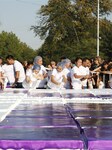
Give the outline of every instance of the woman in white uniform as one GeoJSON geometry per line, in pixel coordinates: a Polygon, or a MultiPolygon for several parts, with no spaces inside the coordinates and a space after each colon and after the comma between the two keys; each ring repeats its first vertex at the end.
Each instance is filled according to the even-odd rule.
{"type": "Polygon", "coordinates": [[[71,89],[71,76],[70,78],[71,72],[71,60],[67,59],[66,59],[62,61],[65,65],[64,69],[63,70],[63,74],[64,74],[67,81],[64,85],[64,88],[67,89],[71,89]]]}
{"type": "Polygon", "coordinates": [[[40,67],[39,75],[40,74],[44,77],[41,81],[40,79],[40,82],[37,87],[38,89],[42,89],[46,87],[47,81],[47,77],[48,75],[46,69],[43,65],[43,60],[41,56],[36,56],[34,60],[34,65],[39,65],[40,67]]]}
{"type": "Polygon", "coordinates": [[[63,73],[64,66],[63,62],[59,62],[57,65],[57,68],[55,69],[53,69],[52,73],[47,85],[49,87],[47,88],[54,89],[63,89],[64,88],[64,84],[66,81],[66,79],[63,73]]]}
{"type": "Polygon", "coordinates": [[[38,85],[38,81],[43,79],[43,77],[40,73],[39,75],[40,67],[39,65],[35,65],[34,64],[33,69],[30,69],[26,70],[26,77],[23,83],[23,87],[26,89],[36,89],[37,85],[38,85]]]}

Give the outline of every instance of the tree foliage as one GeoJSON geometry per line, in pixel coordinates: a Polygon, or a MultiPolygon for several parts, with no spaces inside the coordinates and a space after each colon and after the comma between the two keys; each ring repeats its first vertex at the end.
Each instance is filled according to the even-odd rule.
{"type": "MultiPolygon", "coordinates": [[[[97,0],[65,0],[49,0],[47,5],[42,6],[40,10],[37,14],[38,18],[39,16],[40,22],[36,25],[31,27],[36,35],[39,35],[41,39],[45,39],[45,41],[41,48],[36,52],[40,55],[43,56],[46,62],[48,62],[48,60],[59,60],[60,57],[64,55],[65,56],[71,58],[79,56],[86,57],[84,56],[92,57],[96,56],[96,40],[97,36],[96,32],[97,24],[97,0]]],[[[112,35],[108,36],[104,36],[104,32],[106,32],[107,30],[104,25],[108,26],[108,33],[111,33],[111,28],[112,26],[110,21],[109,23],[106,19],[100,18],[100,34],[102,37],[102,39],[100,43],[100,49],[101,47],[100,55],[104,56],[109,54],[105,51],[106,49],[108,44],[112,36],[112,35]],[[106,38],[110,38],[107,41],[106,38]]],[[[112,10],[112,1],[110,0],[100,0],[100,17],[110,13],[112,10]]],[[[110,46],[108,48],[108,53],[112,50],[110,46]]]]}
{"type": "Polygon", "coordinates": [[[101,45],[101,47],[100,47],[102,51],[106,57],[111,59],[112,57],[112,22],[109,21],[105,19],[103,21],[102,19],[101,26],[101,35],[100,33],[101,37],[101,41],[100,39],[101,45]]]}
{"type": "Polygon", "coordinates": [[[25,60],[32,60],[35,56],[36,52],[32,49],[28,47],[25,43],[21,42],[15,34],[11,32],[10,33],[6,32],[3,31],[0,35],[0,57],[1,55],[4,59],[5,61],[6,56],[9,54],[13,55],[16,59],[20,60],[21,62],[25,60]]]}

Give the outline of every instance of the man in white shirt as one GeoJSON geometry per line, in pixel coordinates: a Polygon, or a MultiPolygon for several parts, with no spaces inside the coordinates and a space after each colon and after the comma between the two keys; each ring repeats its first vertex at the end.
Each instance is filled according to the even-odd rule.
{"type": "Polygon", "coordinates": [[[0,77],[1,77],[3,72],[2,65],[2,57],[0,57],[0,77]]]}
{"type": "Polygon", "coordinates": [[[80,58],[76,58],[75,62],[75,66],[72,68],[71,73],[71,79],[72,83],[71,81],[73,89],[78,89],[76,90],[83,89],[82,82],[83,81],[87,79],[88,77],[89,76],[85,73],[85,69],[83,68],[82,67],[82,59],[80,58]]]}
{"type": "Polygon", "coordinates": [[[83,80],[82,81],[82,87],[83,89],[87,89],[87,82],[89,77],[90,79],[90,73],[88,65],[89,61],[88,63],[89,59],[88,58],[84,58],[82,61],[82,65],[80,69],[81,69],[82,75],[85,75],[87,78],[83,80]]]}
{"type": "Polygon", "coordinates": [[[4,75],[7,79],[7,83],[9,84],[10,87],[15,81],[15,79],[14,72],[13,65],[4,64],[2,67],[4,75]]]}
{"type": "Polygon", "coordinates": [[[3,79],[3,71],[1,65],[0,68],[0,89],[3,89],[4,82],[3,79]]]}
{"type": "Polygon", "coordinates": [[[15,82],[14,82],[12,87],[19,88],[23,88],[22,83],[24,81],[25,77],[25,72],[23,66],[19,61],[15,60],[13,56],[12,55],[8,55],[6,58],[7,61],[9,65],[13,65],[13,67],[15,75],[15,82]]]}
{"type": "Polygon", "coordinates": [[[1,56],[0,58],[0,89],[2,89],[3,90],[6,86],[7,81],[5,79],[2,67],[2,61],[3,63],[2,58],[1,56]]]}

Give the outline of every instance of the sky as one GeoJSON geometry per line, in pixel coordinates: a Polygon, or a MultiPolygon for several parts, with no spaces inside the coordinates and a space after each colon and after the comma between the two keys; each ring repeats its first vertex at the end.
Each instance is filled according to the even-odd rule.
{"type": "MultiPolygon", "coordinates": [[[[38,49],[42,44],[45,41],[40,40],[39,36],[36,36],[35,38],[35,34],[30,29],[30,28],[32,25],[36,25],[37,21],[36,14],[39,10],[41,7],[41,5],[43,5],[47,4],[48,0],[0,0],[0,34],[2,31],[11,32],[15,33],[18,38],[19,38],[21,42],[25,42],[28,46],[34,49],[38,49]]],[[[107,17],[112,21],[112,15],[111,15],[107,17]]]]}
{"type": "Polygon", "coordinates": [[[31,26],[36,24],[37,21],[36,14],[39,10],[41,6],[42,5],[47,4],[48,0],[0,0],[0,34],[3,30],[7,32],[12,32],[16,34],[16,35],[20,40],[21,42],[25,42],[28,46],[34,49],[38,49],[41,45],[43,42],[39,37],[35,37],[35,34],[30,29],[31,26]]]}

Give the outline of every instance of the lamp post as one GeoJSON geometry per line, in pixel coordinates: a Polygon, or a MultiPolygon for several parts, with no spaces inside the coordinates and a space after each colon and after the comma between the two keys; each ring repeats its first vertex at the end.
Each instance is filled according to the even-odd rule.
{"type": "Polygon", "coordinates": [[[97,56],[99,56],[99,0],[97,0],[97,56]]]}

